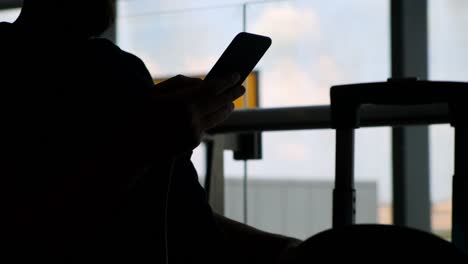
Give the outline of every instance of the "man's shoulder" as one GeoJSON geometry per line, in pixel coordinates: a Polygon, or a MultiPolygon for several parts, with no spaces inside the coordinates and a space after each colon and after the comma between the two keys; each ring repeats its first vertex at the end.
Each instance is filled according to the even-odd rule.
{"type": "Polygon", "coordinates": [[[103,57],[112,61],[117,60],[125,63],[138,64],[143,67],[144,65],[143,61],[135,55],[126,51],[122,50],[122,49],[112,42],[106,39],[102,38],[94,38],[96,39],[91,39],[88,43],[91,50],[90,51],[94,53],[99,57],[103,57]]]}
{"type": "Polygon", "coordinates": [[[105,67],[112,68],[120,72],[125,76],[130,77],[137,78],[144,82],[148,84],[152,84],[152,79],[151,75],[143,61],[140,58],[133,54],[123,50],[115,44],[110,41],[106,39],[100,38],[96,38],[88,41],[89,50],[91,57],[98,60],[98,64],[105,67]]]}

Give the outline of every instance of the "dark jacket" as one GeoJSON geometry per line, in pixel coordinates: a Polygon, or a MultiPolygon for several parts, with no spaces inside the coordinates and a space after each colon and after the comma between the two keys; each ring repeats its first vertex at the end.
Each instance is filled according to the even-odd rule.
{"type": "Polygon", "coordinates": [[[7,223],[2,229],[3,239],[10,241],[11,248],[29,255],[33,252],[50,259],[69,262],[88,262],[97,260],[138,263],[143,262],[164,263],[168,239],[171,263],[194,263],[211,255],[219,243],[219,233],[188,154],[177,158],[158,152],[158,145],[165,140],[164,121],[172,114],[151,105],[151,89],[154,89],[152,78],[142,61],[135,56],[123,51],[109,41],[101,39],[74,41],[45,39],[22,32],[10,24],[0,22],[0,104],[3,135],[1,151],[3,157],[0,166],[2,180],[1,191],[1,207],[7,223]]]}

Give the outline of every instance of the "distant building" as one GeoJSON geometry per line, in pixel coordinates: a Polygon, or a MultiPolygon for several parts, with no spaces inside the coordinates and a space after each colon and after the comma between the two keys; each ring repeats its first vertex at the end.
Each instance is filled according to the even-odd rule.
{"type": "MultiPolygon", "coordinates": [[[[301,180],[288,180],[285,176],[284,179],[249,179],[248,186],[248,224],[263,230],[304,239],[331,227],[332,219],[332,191],[334,185],[332,181],[301,180]]],[[[357,182],[357,223],[377,223],[377,190],[375,182],[357,182]]],[[[243,189],[242,178],[226,178],[226,191],[225,212],[226,216],[241,222],[243,221],[243,189]]]]}

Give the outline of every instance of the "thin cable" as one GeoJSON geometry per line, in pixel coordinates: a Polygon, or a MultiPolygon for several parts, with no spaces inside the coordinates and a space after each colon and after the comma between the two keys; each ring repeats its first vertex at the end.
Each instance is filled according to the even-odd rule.
{"type": "Polygon", "coordinates": [[[174,170],[175,160],[172,160],[170,167],[169,176],[167,187],[166,198],[165,204],[164,223],[164,230],[165,250],[165,264],[169,264],[169,248],[168,244],[169,244],[168,236],[169,218],[168,216],[169,212],[168,207],[169,209],[169,199],[171,186],[173,174],[174,170]]]}
{"type": "MultiPolygon", "coordinates": [[[[244,171],[243,188],[244,192],[243,193],[243,205],[244,213],[243,211],[244,220],[244,224],[248,224],[248,177],[247,172],[248,174],[247,165],[248,160],[244,160],[244,171]]],[[[247,30],[247,3],[243,3],[243,31],[246,32],[247,30]]],[[[248,109],[248,95],[247,90],[245,94],[243,97],[244,109],[248,109]]],[[[244,86],[246,86],[245,83],[244,81],[244,86]]]]}
{"type": "Polygon", "coordinates": [[[244,160],[244,171],[243,188],[244,192],[243,193],[243,205],[244,213],[243,211],[244,220],[244,224],[248,224],[248,193],[247,168],[247,160],[244,160]]]}
{"type": "Polygon", "coordinates": [[[247,4],[243,4],[242,8],[243,7],[242,13],[243,11],[242,19],[243,17],[243,31],[245,32],[247,29],[247,4]]]}

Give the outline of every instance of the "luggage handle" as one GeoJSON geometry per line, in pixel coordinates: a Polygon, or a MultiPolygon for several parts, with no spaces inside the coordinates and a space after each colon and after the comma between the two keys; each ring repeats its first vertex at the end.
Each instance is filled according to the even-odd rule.
{"type": "Polygon", "coordinates": [[[452,106],[457,104],[458,98],[468,98],[468,83],[460,82],[424,81],[417,80],[417,78],[406,78],[402,79],[390,79],[386,82],[369,83],[333,86],[330,91],[331,101],[332,128],[359,128],[359,107],[364,104],[387,105],[418,105],[442,103],[448,103],[452,106]]]}
{"type": "Polygon", "coordinates": [[[464,114],[468,109],[467,99],[468,95],[468,83],[454,82],[419,81],[415,78],[408,78],[404,79],[390,79],[386,82],[333,86],[331,90],[331,109],[332,127],[337,130],[336,153],[336,169],[335,188],[333,192],[333,227],[349,225],[355,223],[355,195],[353,165],[354,161],[354,129],[359,127],[359,107],[364,104],[387,105],[417,105],[441,103],[449,103],[451,124],[455,127],[455,139],[456,143],[455,156],[455,174],[453,178],[453,210],[452,227],[453,243],[466,254],[468,254],[468,204],[464,202],[468,188],[468,166],[464,160],[468,152],[468,141],[465,137],[468,131],[468,123],[464,114]]]}

